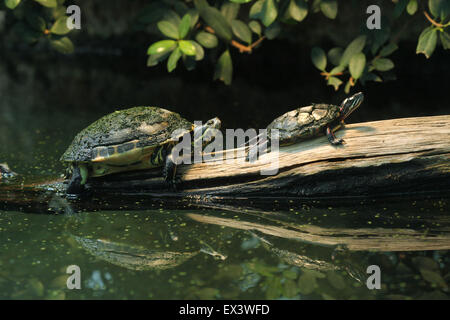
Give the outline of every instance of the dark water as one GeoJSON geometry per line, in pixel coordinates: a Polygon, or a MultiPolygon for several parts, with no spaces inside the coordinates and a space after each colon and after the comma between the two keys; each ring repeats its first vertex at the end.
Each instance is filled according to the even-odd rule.
{"type": "Polygon", "coordinates": [[[392,249],[449,246],[450,240],[448,210],[448,199],[436,198],[417,201],[407,200],[372,200],[358,204],[329,207],[320,202],[300,205],[292,203],[287,210],[274,212],[247,210],[167,210],[162,206],[153,210],[87,212],[69,215],[47,215],[0,211],[0,299],[82,299],[86,298],[131,299],[299,299],[449,299],[450,255],[448,250],[415,251],[375,251],[383,247],[392,249]],[[378,265],[381,271],[381,290],[369,290],[366,285],[367,276],[366,270],[369,265],[378,265]],[[81,290],[69,290],[66,286],[67,277],[66,270],[72,264],[81,268],[81,290]]]}

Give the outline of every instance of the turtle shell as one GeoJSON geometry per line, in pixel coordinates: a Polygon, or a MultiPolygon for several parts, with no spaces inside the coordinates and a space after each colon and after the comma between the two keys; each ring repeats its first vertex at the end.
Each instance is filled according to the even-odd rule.
{"type": "Polygon", "coordinates": [[[267,127],[270,135],[270,130],[275,129],[279,129],[279,141],[281,145],[291,144],[296,142],[314,137],[324,133],[327,126],[340,117],[340,107],[338,106],[326,104],[312,104],[314,105],[299,108],[286,113],[272,121],[267,127]]]}
{"type": "Polygon", "coordinates": [[[172,133],[179,129],[179,137],[185,132],[191,131],[193,127],[192,123],[182,117],[177,113],[157,107],[135,107],[133,108],[116,111],[101,118],[77,134],[72,143],[61,157],[61,161],[72,162],[100,162],[109,160],[114,158],[118,164],[123,160],[125,165],[127,156],[133,152],[133,150],[140,150],[149,147],[155,147],[172,141],[172,133]]]}

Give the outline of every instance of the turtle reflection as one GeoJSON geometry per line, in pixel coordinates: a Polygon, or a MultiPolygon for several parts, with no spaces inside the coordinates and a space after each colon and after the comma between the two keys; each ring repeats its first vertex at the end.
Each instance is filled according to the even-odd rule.
{"type": "Polygon", "coordinates": [[[226,257],[212,249],[210,246],[204,245],[198,250],[182,252],[176,251],[153,250],[137,246],[130,245],[125,243],[111,241],[103,239],[89,239],[89,238],[72,235],[70,236],[88,252],[101,260],[105,261],[110,263],[127,269],[139,271],[150,270],[163,270],[173,268],[182,264],[199,253],[202,252],[218,258],[224,260],[226,257]]]}

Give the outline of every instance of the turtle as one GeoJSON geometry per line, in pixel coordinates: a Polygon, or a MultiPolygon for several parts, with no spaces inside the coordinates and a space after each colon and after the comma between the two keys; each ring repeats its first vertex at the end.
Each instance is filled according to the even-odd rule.
{"type": "MultiPolygon", "coordinates": [[[[345,125],[344,120],[354,111],[360,106],[365,96],[361,91],[343,100],[340,106],[327,104],[313,104],[309,106],[301,107],[286,113],[278,117],[267,126],[267,135],[266,138],[259,136],[259,150],[266,148],[267,153],[270,149],[271,141],[267,137],[271,137],[274,129],[278,130],[279,146],[289,145],[321,135],[326,135],[330,143],[336,146],[344,143],[344,139],[337,139],[334,132],[345,125]]],[[[257,139],[255,137],[250,143],[254,146],[257,139]]]]}
{"type": "Polygon", "coordinates": [[[209,120],[204,124],[196,126],[176,113],[163,108],[157,107],[140,106],[113,112],[99,119],[78,133],[71,144],[63,154],[60,160],[68,165],[68,176],[69,180],[66,192],[67,198],[75,198],[84,193],[86,182],[92,177],[98,177],[126,171],[143,170],[158,167],[163,167],[163,175],[165,180],[172,189],[176,190],[176,162],[172,153],[173,148],[185,134],[194,135],[195,142],[201,141],[203,147],[214,139],[213,129],[219,130],[222,122],[217,117],[209,120]]]}

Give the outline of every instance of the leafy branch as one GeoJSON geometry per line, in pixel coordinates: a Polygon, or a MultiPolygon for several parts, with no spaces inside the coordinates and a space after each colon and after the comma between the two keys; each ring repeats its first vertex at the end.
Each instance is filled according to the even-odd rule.
{"type": "MultiPolygon", "coordinates": [[[[134,22],[143,28],[155,25],[164,38],[149,45],[147,51],[147,67],[155,66],[167,60],[166,64],[168,72],[175,70],[181,60],[187,70],[193,70],[199,62],[209,55],[215,59],[214,79],[218,79],[229,85],[232,81],[233,67],[231,48],[235,48],[240,53],[250,53],[262,47],[263,42],[273,40],[280,36],[289,36],[294,27],[314,15],[322,15],[326,19],[335,20],[339,12],[339,0],[208,0],[154,0],[142,9],[134,22]]],[[[311,58],[314,65],[320,72],[327,84],[338,90],[345,82],[344,89],[347,92],[359,83],[363,85],[368,81],[385,81],[391,78],[395,65],[390,56],[398,49],[397,42],[398,35],[391,34],[395,29],[395,22],[402,18],[400,29],[404,29],[405,11],[410,17],[422,11],[429,25],[419,34],[416,51],[417,54],[424,54],[427,59],[431,56],[440,42],[444,49],[450,49],[450,0],[427,0],[419,3],[419,0],[393,0],[389,16],[383,11],[383,27],[379,30],[368,30],[365,25],[367,16],[363,16],[361,30],[347,46],[324,49],[314,46],[311,51],[311,58]],[[419,11],[419,4],[423,7],[419,11]]],[[[63,53],[73,53],[74,46],[68,35],[71,31],[66,27],[67,18],[64,0],[0,0],[0,10],[4,9],[17,21],[10,30],[27,43],[34,44],[40,41],[45,41],[54,49],[63,53]]]]}

